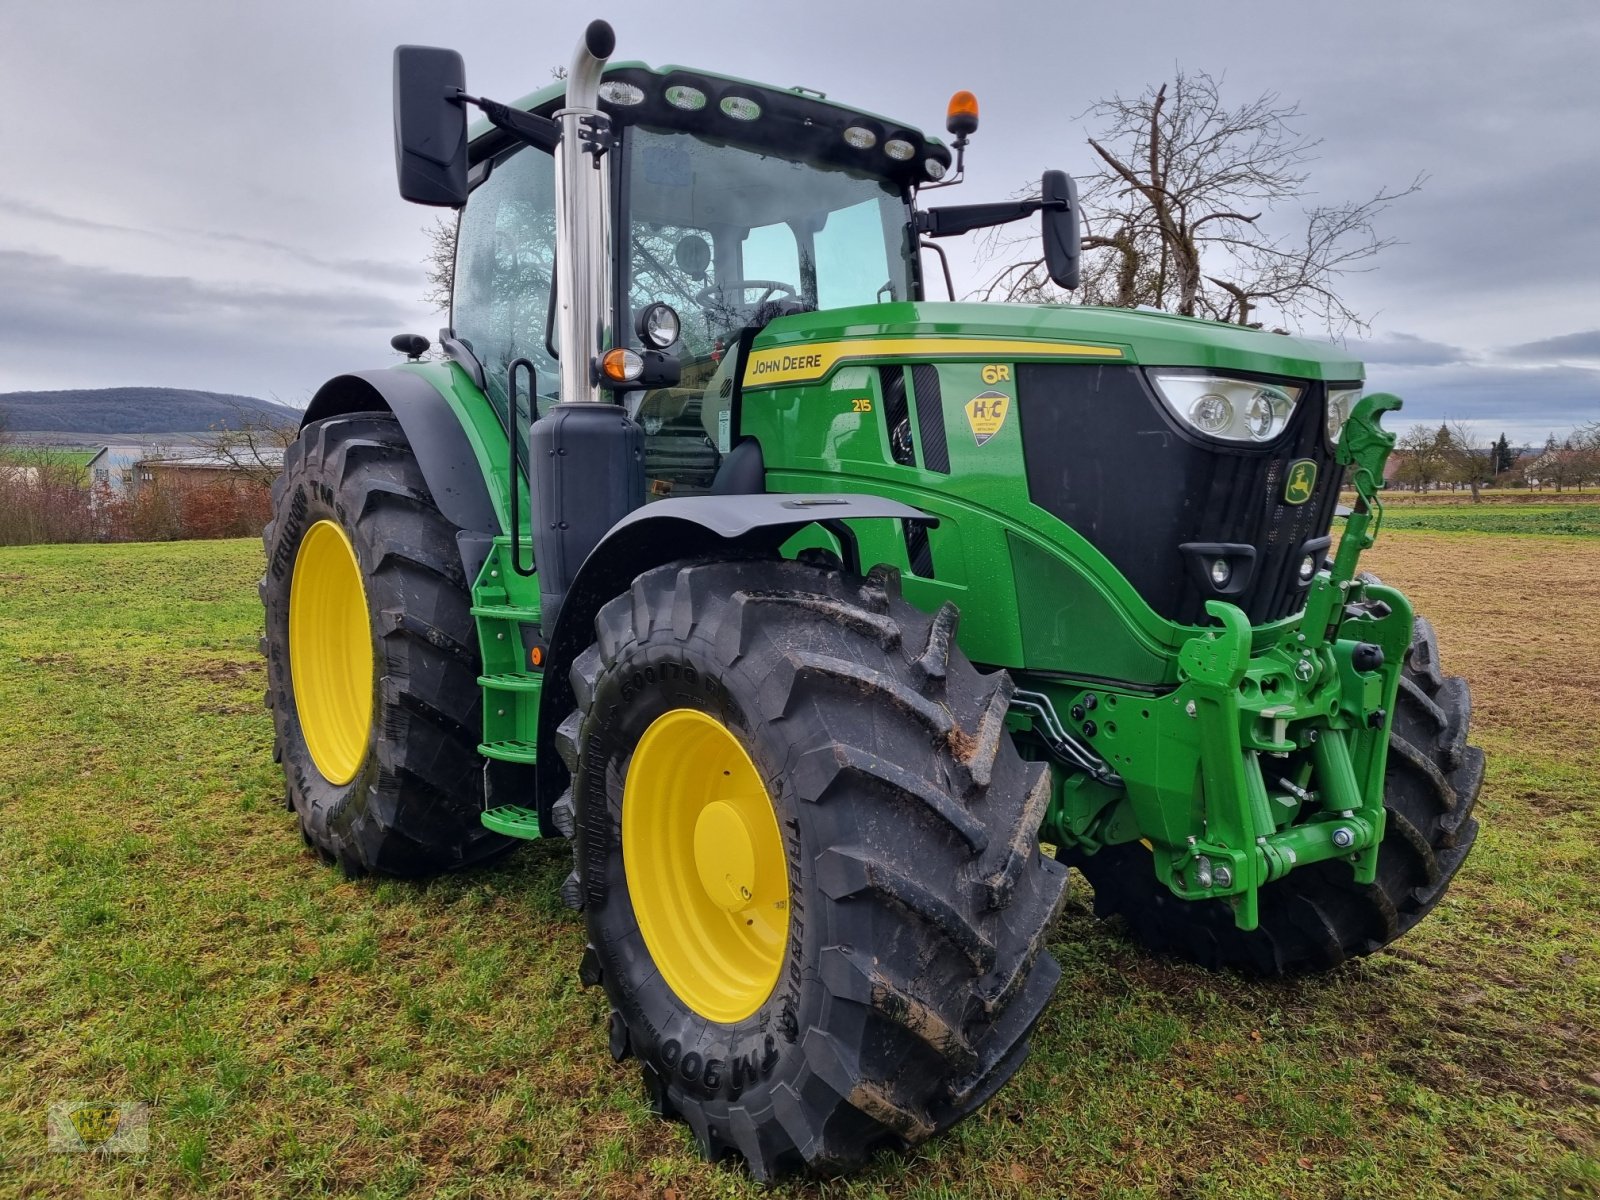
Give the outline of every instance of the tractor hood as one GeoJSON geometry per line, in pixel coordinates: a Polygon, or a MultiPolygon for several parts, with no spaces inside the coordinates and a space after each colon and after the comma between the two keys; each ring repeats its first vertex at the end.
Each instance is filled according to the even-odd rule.
{"type": "Polygon", "coordinates": [[[917,358],[916,340],[927,340],[931,352],[965,356],[975,354],[1003,358],[1037,355],[1099,359],[1130,364],[1213,368],[1336,382],[1357,382],[1364,378],[1363,364],[1335,344],[1157,312],[1097,307],[903,301],[800,314],[773,321],[755,338],[752,368],[771,362],[764,378],[747,376],[747,384],[795,382],[816,377],[815,366],[858,356],[837,343],[865,339],[894,342],[894,356],[917,358]],[[803,362],[795,372],[782,357],[761,351],[795,352],[803,362]],[[821,358],[799,352],[812,346],[821,358]]]}

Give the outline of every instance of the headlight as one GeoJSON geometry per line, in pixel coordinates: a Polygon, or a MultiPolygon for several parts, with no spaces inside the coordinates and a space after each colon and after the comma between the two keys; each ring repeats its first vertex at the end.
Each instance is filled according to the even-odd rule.
{"type": "Polygon", "coordinates": [[[1172,413],[1192,428],[1214,437],[1243,442],[1265,442],[1273,440],[1283,431],[1296,403],[1304,391],[1303,387],[1233,378],[1222,376],[1151,372],[1150,377],[1162,399],[1172,413]]]}
{"type": "Polygon", "coordinates": [[[1363,394],[1362,387],[1344,389],[1330,389],[1328,393],[1327,412],[1327,431],[1329,442],[1336,444],[1351,413],[1363,394]]]}

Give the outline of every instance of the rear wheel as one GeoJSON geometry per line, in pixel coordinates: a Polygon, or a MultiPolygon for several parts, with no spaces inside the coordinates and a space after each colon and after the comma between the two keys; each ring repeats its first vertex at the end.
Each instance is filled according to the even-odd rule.
{"type": "Polygon", "coordinates": [[[1471,698],[1465,679],[1441,674],[1436,636],[1430,622],[1419,616],[1407,653],[1393,721],[1385,787],[1386,829],[1379,853],[1377,881],[1369,885],[1356,884],[1346,863],[1323,862],[1297,869],[1260,890],[1260,926],[1249,933],[1236,928],[1231,909],[1222,901],[1189,902],[1175,897],[1155,876],[1150,852],[1136,841],[1068,859],[1093,885],[1097,915],[1122,918],[1131,936],[1149,948],[1213,968],[1231,968],[1266,976],[1320,971],[1382,948],[1412,928],[1440,901],[1470,850],[1479,828],[1472,814],[1484,778],[1484,753],[1467,742],[1471,698]]]}
{"type": "Polygon", "coordinates": [[[481,717],[478,660],[468,589],[455,543],[456,527],[439,513],[397,421],[388,413],[358,413],[312,422],[286,453],[284,471],[274,486],[274,518],[263,533],[268,567],[259,589],[266,611],[267,699],[275,724],[275,754],[285,769],[288,805],[297,813],[305,840],[324,858],[355,874],[369,870],[410,876],[465,866],[501,853],[512,843],[482,827],[483,761],[476,752],[481,717]]]}
{"type": "Polygon", "coordinates": [[[554,807],[555,822],[574,835],[577,868],[565,892],[584,912],[591,944],[582,969],[586,983],[602,982],[611,1004],[611,1052],[638,1057],[654,1108],[689,1123],[705,1156],[740,1155],[759,1179],[791,1165],[836,1172],[858,1165],[878,1144],[912,1145],[975,1110],[1024,1060],[1028,1036],[1060,973],[1043,942],[1061,896],[1065,869],[1039,853],[1036,836],[1050,789],[1044,766],[1022,762],[1003,727],[1012,685],[1003,673],[982,677],[956,650],[953,605],[930,618],[899,599],[895,575],[855,578],[821,565],[750,560],[667,566],[644,574],[597,617],[598,639],[571,672],[579,707],[562,725],[557,742],[573,771],[573,788],[554,807]]]}

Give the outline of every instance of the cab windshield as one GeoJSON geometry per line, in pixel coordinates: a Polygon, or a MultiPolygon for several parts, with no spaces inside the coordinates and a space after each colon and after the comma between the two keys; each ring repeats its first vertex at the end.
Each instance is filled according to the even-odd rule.
{"type": "Polygon", "coordinates": [[[770,301],[796,312],[911,298],[911,264],[907,254],[908,212],[898,187],[882,179],[799,163],[751,149],[708,141],[683,132],[659,132],[637,127],[629,131],[625,205],[627,246],[618,251],[629,263],[627,296],[633,312],[653,301],[669,302],[683,319],[683,358],[705,357],[733,337],[770,301]]]}
{"type": "Polygon", "coordinates": [[[628,130],[618,255],[626,264],[627,337],[637,346],[632,315],[656,300],[672,305],[681,318],[682,334],[674,351],[683,366],[679,387],[654,390],[639,398],[637,415],[651,437],[669,426],[685,437],[703,436],[720,454],[729,451],[728,410],[741,331],[790,313],[913,298],[907,202],[895,183],[838,169],[803,164],[757,150],[706,140],[685,132],[659,132],[635,125],[628,130]]]}

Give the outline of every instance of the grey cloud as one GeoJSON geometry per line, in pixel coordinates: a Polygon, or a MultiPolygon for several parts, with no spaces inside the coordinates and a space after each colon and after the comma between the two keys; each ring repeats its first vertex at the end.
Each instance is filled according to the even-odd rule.
{"type": "Polygon", "coordinates": [[[230,243],[265,249],[310,266],[326,269],[381,284],[421,288],[424,271],[420,265],[365,259],[331,258],[314,255],[272,239],[244,234],[213,232],[207,231],[195,235],[220,243],[230,243]]]}
{"type": "Polygon", "coordinates": [[[0,274],[9,285],[0,291],[0,327],[27,355],[10,355],[0,374],[0,391],[34,387],[79,385],[84,379],[229,390],[224,385],[247,371],[254,391],[300,401],[323,380],[340,371],[393,359],[387,348],[388,335],[416,325],[411,310],[384,296],[340,289],[318,290],[218,284],[186,277],[139,274],[70,263],[54,256],[0,249],[0,274]]]}
{"type": "Polygon", "coordinates": [[[1465,361],[1466,355],[1459,347],[1425,339],[1411,334],[1396,332],[1351,347],[1369,364],[1401,365],[1441,365],[1465,361]]]}
{"type": "Polygon", "coordinates": [[[1391,391],[1401,396],[1406,405],[1398,417],[1386,421],[1392,429],[1412,422],[1438,422],[1446,419],[1473,421],[1520,442],[1542,441],[1549,431],[1561,432],[1584,422],[1600,419],[1600,371],[1573,366],[1520,367],[1470,363],[1458,363],[1436,366],[1380,366],[1368,372],[1366,384],[1369,391],[1391,391]]]}
{"type": "Polygon", "coordinates": [[[10,196],[0,195],[0,211],[69,229],[137,235],[176,244],[197,239],[225,245],[235,245],[264,250],[300,264],[347,275],[381,285],[422,287],[423,270],[419,265],[355,258],[323,257],[274,239],[242,233],[205,230],[182,231],[159,228],[146,228],[92,219],[35,204],[10,196]]]}
{"type": "Polygon", "coordinates": [[[126,225],[100,221],[64,213],[11,196],[0,195],[0,211],[32,220],[45,222],[67,228],[89,231],[127,233],[142,235],[152,235],[153,231],[126,225]]]}
{"type": "Polygon", "coordinates": [[[407,311],[386,297],[353,295],[346,291],[286,290],[247,285],[216,284],[187,277],[140,274],[72,263],[55,256],[0,249],[0,271],[11,285],[0,294],[0,325],[30,333],[49,328],[54,316],[71,314],[71,330],[79,335],[100,328],[109,320],[145,329],[180,323],[200,333],[205,324],[228,326],[286,321],[298,325],[367,327],[404,320],[407,311]]]}
{"type": "Polygon", "coordinates": [[[1532,361],[1544,361],[1573,359],[1600,360],[1600,329],[1569,333],[1509,347],[1501,352],[1507,358],[1532,361]]]}

